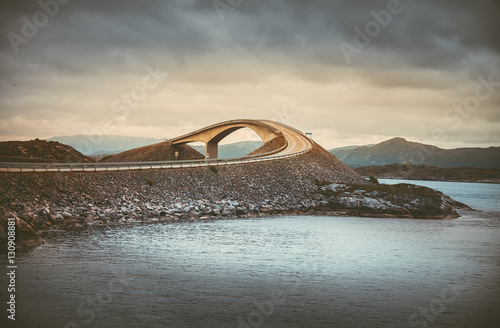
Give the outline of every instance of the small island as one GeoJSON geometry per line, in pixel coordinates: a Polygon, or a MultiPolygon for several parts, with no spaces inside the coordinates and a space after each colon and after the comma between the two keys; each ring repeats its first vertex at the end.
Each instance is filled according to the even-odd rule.
{"type": "MultiPolygon", "coordinates": [[[[316,143],[309,152],[299,156],[272,161],[234,165],[200,167],[160,170],[146,170],[111,172],[84,172],[0,173],[2,193],[0,197],[1,232],[6,232],[7,218],[15,218],[17,227],[17,245],[20,250],[29,250],[43,242],[36,232],[46,230],[71,229],[87,229],[104,225],[199,220],[211,220],[225,218],[240,218],[292,214],[381,217],[427,219],[449,219],[458,217],[457,209],[471,210],[468,206],[432,189],[408,184],[385,185],[370,181],[358,174],[316,143]]],[[[144,156],[151,156],[147,147],[140,150],[144,156]]],[[[150,151],[157,151],[159,145],[152,145],[150,151]]],[[[60,144],[52,143],[60,150],[60,144]]]]}

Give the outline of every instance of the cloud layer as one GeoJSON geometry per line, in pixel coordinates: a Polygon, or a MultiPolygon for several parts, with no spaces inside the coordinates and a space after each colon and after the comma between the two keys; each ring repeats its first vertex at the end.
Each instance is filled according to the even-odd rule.
{"type": "Polygon", "coordinates": [[[500,3],[494,0],[470,1],[298,1],[228,0],[206,1],[122,1],[44,0],[30,3],[8,0],[2,3],[0,17],[0,139],[7,140],[89,133],[133,135],[152,137],[170,137],[220,121],[238,118],[262,118],[278,120],[312,133],[318,142],[328,148],[345,145],[371,143],[397,136],[447,147],[474,145],[500,145],[500,39],[497,34],[500,29],[500,3]]]}

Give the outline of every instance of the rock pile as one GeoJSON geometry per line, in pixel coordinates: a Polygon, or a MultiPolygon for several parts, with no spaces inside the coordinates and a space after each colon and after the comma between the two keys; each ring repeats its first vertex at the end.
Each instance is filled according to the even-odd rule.
{"type": "Polygon", "coordinates": [[[464,204],[454,200],[438,191],[426,187],[409,184],[387,185],[377,185],[379,184],[365,185],[333,184],[319,183],[324,185],[319,188],[318,192],[321,196],[321,205],[316,209],[319,211],[342,211],[347,215],[406,218],[431,219],[438,219],[455,218],[459,216],[455,209],[471,210],[471,208],[464,204]]]}

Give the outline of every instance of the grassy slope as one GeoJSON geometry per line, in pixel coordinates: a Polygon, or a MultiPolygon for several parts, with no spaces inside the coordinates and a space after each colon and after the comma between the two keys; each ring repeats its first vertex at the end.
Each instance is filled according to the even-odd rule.
{"type": "Polygon", "coordinates": [[[35,139],[30,141],[10,141],[0,142],[0,162],[20,162],[43,163],[53,163],[60,162],[64,163],[83,162],[94,162],[91,158],[84,155],[70,146],[62,144],[58,142],[35,139]]]}

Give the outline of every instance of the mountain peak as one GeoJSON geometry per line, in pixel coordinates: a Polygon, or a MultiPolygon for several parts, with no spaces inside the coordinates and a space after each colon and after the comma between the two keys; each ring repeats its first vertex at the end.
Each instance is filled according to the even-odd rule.
{"type": "Polygon", "coordinates": [[[409,141],[401,137],[395,137],[390,139],[389,139],[380,143],[380,144],[385,143],[396,143],[394,142],[401,143],[409,143],[409,141]]]}
{"type": "Polygon", "coordinates": [[[401,164],[410,163],[416,165],[430,165],[440,167],[466,167],[489,168],[500,168],[500,147],[494,148],[470,148],[442,149],[435,146],[407,140],[401,137],[395,137],[377,144],[372,147],[361,146],[354,148],[333,150],[329,151],[346,164],[352,167],[369,166],[381,166],[389,164],[401,164]]]}

